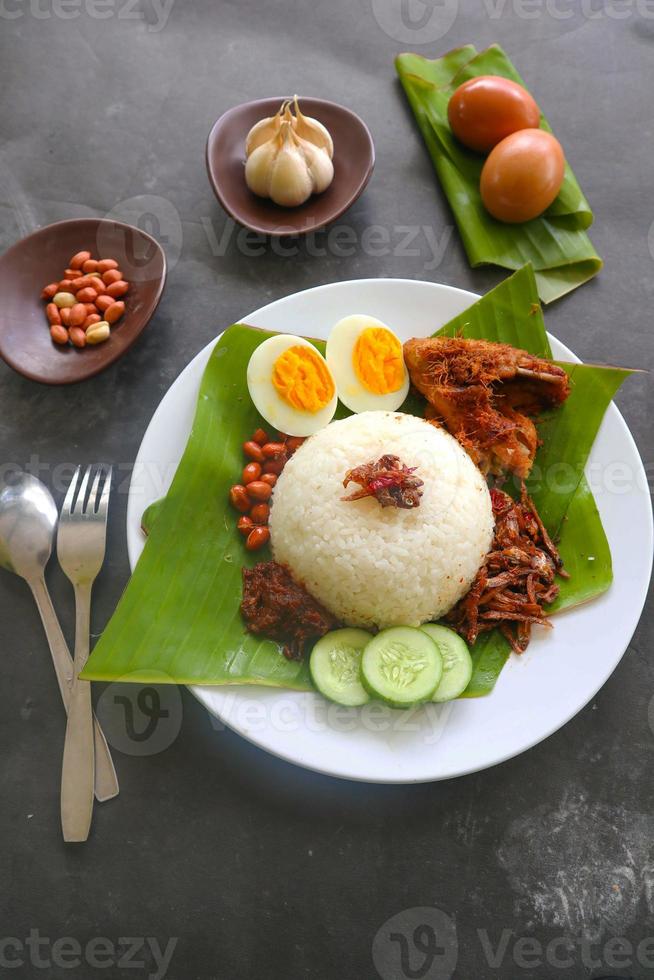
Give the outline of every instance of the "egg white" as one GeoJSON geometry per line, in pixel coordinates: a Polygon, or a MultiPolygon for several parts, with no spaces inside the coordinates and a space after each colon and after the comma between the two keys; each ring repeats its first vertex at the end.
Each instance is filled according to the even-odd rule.
{"type": "Polygon", "coordinates": [[[281,432],[293,436],[306,436],[311,435],[331,422],[337,406],[336,382],[333,378],[335,392],[333,397],[325,407],[314,413],[295,409],[280,397],[272,381],[273,366],[277,358],[283,354],[288,348],[298,346],[310,348],[317,357],[324,361],[319,351],[304,338],[292,335],[277,335],[262,342],[251,355],[247,370],[247,383],[250,395],[257,410],[269,424],[281,432]]]}
{"type": "Polygon", "coordinates": [[[368,390],[358,378],[354,368],[353,359],[354,348],[359,337],[364,330],[370,327],[381,327],[396,335],[386,324],[372,316],[360,314],[353,314],[338,321],[331,330],[327,343],[326,354],[327,363],[335,379],[339,400],[354,413],[379,410],[396,411],[404,401],[408,393],[410,381],[408,372],[404,364],[404,382],[399,390],[384,395],[376,394],[368,390]]]}

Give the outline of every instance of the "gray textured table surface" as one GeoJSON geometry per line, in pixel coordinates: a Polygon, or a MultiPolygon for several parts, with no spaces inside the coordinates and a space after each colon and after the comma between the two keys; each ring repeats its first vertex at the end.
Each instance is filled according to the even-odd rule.
{"type": "MultiPolygon", "coordinates": [[[[124,532],[127,478],[145,428],[163,393],[191,357],[225,325],[269,300],[315,284],[366,276],[425,278],[483,291],[502,277],[498,270],[470,270],[393,72],[393,55],[404,48],[435,55],[464,42],[503,44],[547,112],[596,212],[592,237],[607,266],[598,279],[546,310],[547,327],[583,358],[651,368],[654,249],[652,193],[654,4],[645,0],[451,0],[398,3],[394,14],[386,0],[238,2],[163,0],[4,0],[0,6],[0,237],[3,248],[38,226],[66,217],[111,214],[148,226],[164,243],[171,263],[167,289],[153,322],[129,356],[92,382],[69,388],[40,388],[0,365],[0,460],[32,468],[61,495],[68,463],[107,460],[119,467],[119,491],[113,499],[107,563],[96,588],[92,628],[101,632],[129,575],[124,532]],[[377,167],[366,193],[343,220],[358,244],[351,250],[324,235],[292,257],[267,248],[251,257],[212,195],[204,169],[204,139],[215,118],[236,102],[295,90],[344,102],[366,118],[377,145],[377,167]],[[380,225],[388,244],[366,248],[364,232],[380,225]]],[[[440,978],[457,977],[651,976],[654,965],[652,762],[654,747],[652,616],[646,612],[624,660],[593,702],[559,733],[528,753],[491,771],[447,783],[399,788],[344,784],[284,764],[213,724],[186,691],[168,705],[173,732],[152,743],[124,740],[125,753],[115,753],[123,792],[117,800],[97,809],[92,838],[85,847],[64,847],[58,825],[58,785],[64,720],[33,600],[22,583],[3,573],[0,584],[0,646],[4,671],[0,694],[0,973],[16,976],[221,978],[440,978]]],[[[629,381],[618,400],[652,474],[651,378],[643,374],[629,381]]],[[[72,626],[72,593],[53,562],[49,577],[68,635],[72,626]]],[[[141,731],[149,719],[135,705],[134,728],[141,731]]]]}

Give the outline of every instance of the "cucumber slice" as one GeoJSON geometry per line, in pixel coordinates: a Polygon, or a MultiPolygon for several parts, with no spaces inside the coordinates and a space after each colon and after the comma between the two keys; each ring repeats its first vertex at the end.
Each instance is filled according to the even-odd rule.
{"type": "Polygon", "coordinates": [[[360,679],[360,663],[363,650],[372,638],[371,634],[361,629],[346,628],[328,632],[316,643],[312,651],[309,664],[311,676],[318,691],[330,700],[345,706],[359,706],[369,701],[369,695],[362,685],[360,679]]]}
{"type": "Polygon", "coordinates": [[[473,667],[471,655],[465,641],[453,630],[438,624],[429,623],[424,625],[420,628],[435,641],[441,653],[443,664],[443,672],[441,680],[432,698],[436,702],[442,702],[451,700],[460,696],[469,684],[472,674],[473,667]]]}
{"type": "Polygon", "coordinates": [[[394,707],[407,707],[430,700],[441,678],[442,672],[442,660],[438,645],[423,630],[410,627],[392,627],[382,631],[367,644],[361,660],[361,677],[364,687],[372,694],[394,707]]]}

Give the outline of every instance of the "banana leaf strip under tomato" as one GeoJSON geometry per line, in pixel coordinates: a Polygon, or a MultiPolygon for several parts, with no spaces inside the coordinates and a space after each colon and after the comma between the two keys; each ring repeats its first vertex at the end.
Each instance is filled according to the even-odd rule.
{"type": "MultiPolygon", "coordinates": [[[[515,270],[530,262],[534,268],[538,292],[542,301],[547,303],[559,298],[596,275],[603,265],[586,232],[594,217],[570,166],[566,162],[564,181],[558,196],[543,215],[523,224],[505,224],[493,218],[482,205],[479,184],[484,157],[466,148],[454,136],[448,123],[447,108],[450,97],[459,85],[478,75],[496,75],[505,77],[527,87],[501,46],[493,45],[480,53],[471,45],[466,45],[434,61],[412,53],[399,54],[395,62],[398,74],[426,144],[444,193],[454,214],[470,264],[474,267],[488,263],[515,270]]],[[[540,128],[552,132],[546,118],[541,115],[540,128]]]]}

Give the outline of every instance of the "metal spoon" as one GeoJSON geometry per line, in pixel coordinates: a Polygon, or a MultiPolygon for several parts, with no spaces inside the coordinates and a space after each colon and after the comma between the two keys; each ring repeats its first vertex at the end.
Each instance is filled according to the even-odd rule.
{"type": "MultiPolygon", "coordinates": [[[[0,566],[23,578],[29,585],[39,610],[50,648],[61,695],[67,712],[70,698],[73,675],[73,661],[64,637],[45,582],[44,572],[51,555],[58,515],[55,503],[48,489],[36,478],[26,473],[18,472],[0,483],[0,566]]],[[[119,789],[114,766],[104,735],[96,718],[94,724],[95,768],[95,795],[100,802],[118,795],[119,789]]]]}

